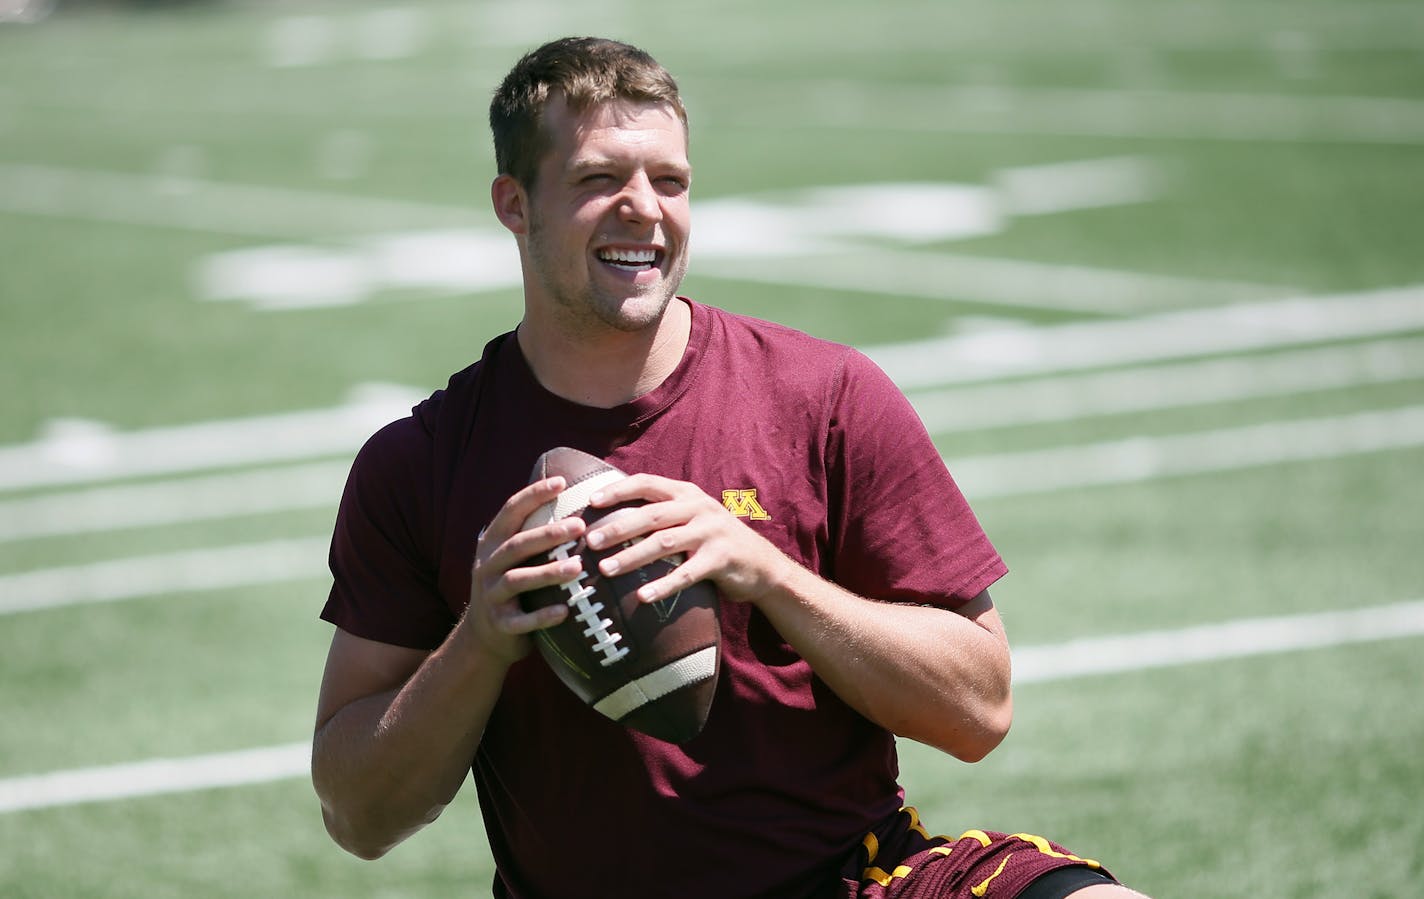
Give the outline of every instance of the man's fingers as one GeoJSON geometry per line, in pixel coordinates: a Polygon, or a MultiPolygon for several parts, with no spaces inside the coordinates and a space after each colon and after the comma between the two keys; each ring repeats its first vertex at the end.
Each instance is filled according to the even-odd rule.
{"type": "Polygon", "coordinates": [[[596,491],[590,496],[589,505],[595,508],[604,508],[633,500],[643,500],[649,502],[658,502],[673,499],[680,495],[680,489],[693,486],[659,476],[639,473],[618,480],[596,491]]]}
{"type": "Polygon", "coordinates": [[[496,616],[495,624],[504,633],[512,636],[525,635],[553,626],[563,621],[568,616],[568,607],[563,605],[554,605],[541,607],[529,612],[522,611],[516,603],[511,603],[507,611],[503,614],[496,616]]]}
{"type": "Polygon", "coordinates": [[[605,577],[643,567],[653,561],[680,553],[688,553],[698,548],[688,527],[673,527],[655,531],[636,541],[619,539],[613,539],[595,544],[590,533],[590,546],[596,549],[602,546],[616,547],[625,542],[630,544],[599,561],[599,570],[605,577]]]}
{"type": "Polygon", "coordinates": [[[601,549],[648,535],[656,536],[664,530],[685,524],[692,516],[693,509],[666,501],[622,508],[602,518],[588,528],[587,538],[590,548],[601,549]]]}
{"type": "Polygon", "coordinates": [[[644,603],[654,602],[672,597],[696,583],[707,578],[709,572],[705,563],[695,556],[689,558],[666,575],[639,587],[636,592],[637,599],[644,603]]]}
{"type": "Polygon", "coordinates": [[[555,498],[566,486],[565,479],[560,475],[531,483],[518,491],[509,498],[481,534],[481,538],[498,546],[519,532],[525,520],[541,506],[555,498]]]}
{"type": "MultiPolygon", "coordinates": [[[[577,540],[584,533],[586,526],[581,518],[568,518],[514,534],[496,545],[488,555],[488,564],[501,571],[543,556],[560,545],[577,540]]],[[[492,532],[487,532],[484,539],[488,541],[496,535],[492,532]]]]}
{"type": "Polygon", "coordinates": [[[507,588],[507,593],[511,596],[532,591],[547,586],[554,586],[565,583],[577,578],[582,569],[582,559],[579,555],[560,559],[552,559],[536,564],[512,568],[505,572],[501,579],[507,588]]]}

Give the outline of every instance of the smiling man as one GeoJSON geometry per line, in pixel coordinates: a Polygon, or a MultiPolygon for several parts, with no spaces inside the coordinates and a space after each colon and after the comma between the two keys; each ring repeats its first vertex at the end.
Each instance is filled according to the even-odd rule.
{"type": "Polygon", "coordinates": [[[614,98],[580,110],[572,107],[565,91],[548,96],[541,121],[548,146],[537,167],[523,180],[508,170],[499,175],[491,188],[496,215],[519,241],[526,302],[525,317],[519,328],[521,347],[541,381],[556,393],[594,405],[616,405],[654,388],[679,361],[689,328],[690,312],[685,303],[671,304],[686,269],[690,228],[689,194],[691,171],[687,156],[687,129],[680,105],[614,98]],[[635,378],[588,378],[589,367],[624,366],[635,378]],[[614,386],[621,395],[598,398],[586,392],[614,386]]]}
{"type": "Polygon", "coordinates": [[[520,59],[496,92],[490,115],[499,170],[491,191],[495,212],[519,245],[526,307],[517,328],[488,342],[480,359],[366,444],[353,466],[338,516],[330,554],[334,583],[322,616],[336,625],[318,703],[312,773],[330,835],[351,853],[374,859],[435,819],[472,772],[497,870],[496,897],[974,897],[1040,899],[1134,896],[1099,866],[1037,836],[967,830],[958,838],[932,836],[896,783],[895,736],[914,738],[968,762],[983,758],[1004,738],[1011,716],[1008,642],[987,588],[1006,571],[903,395],[858,351],[679,297],[691,232],[687,117],[672,77],[644,52],[611,40],[565,38],[520,59]],[[721,597],[721,675],[706,726],[678,746],[624,728],[582,704],[530,650],[532,634],[565,619],[563,605],[523,612],[518,595],[580,576],[580,558],[529,563],[580,537],[595,549],[621,547],[599,562],[604,576],[680,555],[671,573],[638,589],[638,600],[655,603],[698,581],[711,581],[721,597]],[[568,486],[558,477],[525,484],[536,457],[561,444],[588,452],[634,474],[592,495],[595,508],[639,499],[644,505],[589,526],[576,517],[521,531],[524,520],[568,486]]]}

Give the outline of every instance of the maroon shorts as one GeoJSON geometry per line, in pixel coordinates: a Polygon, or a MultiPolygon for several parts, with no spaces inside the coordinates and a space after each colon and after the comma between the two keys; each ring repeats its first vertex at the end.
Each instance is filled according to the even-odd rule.
{"type": "Polygon", "coordinates": [[[1028,834],[1008,834],[970,830],[957,838],[930,835],[920,823],[916,810],[908,806],[865,837],[862,847],[841,872],[844,899],[1012,899],[1038,877],[1061,867],[1084,866],[1111,877],[1098,861],[1079,857],[1040,837],[1028,834]]]}

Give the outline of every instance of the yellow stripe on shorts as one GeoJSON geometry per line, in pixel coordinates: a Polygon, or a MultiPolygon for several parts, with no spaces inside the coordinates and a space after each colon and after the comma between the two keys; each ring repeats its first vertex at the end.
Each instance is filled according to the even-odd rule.
{"type": "Polygon", "coordinates": [[[1056,851],[1052,847],[1046,839],[1040,836],[1020,833],[1012,835],[1012,838],[1026,841],[1033,845],[1043,854],[1057,858],[1061,858],[1083,863],[1089,867],[1095,869],[1103,867],[1098,861],[1056,851]]]}

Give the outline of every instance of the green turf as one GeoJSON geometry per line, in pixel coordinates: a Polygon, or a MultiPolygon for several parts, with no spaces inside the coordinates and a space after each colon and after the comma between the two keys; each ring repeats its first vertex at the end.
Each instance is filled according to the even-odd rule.
{"type": "MultiPolygon", "coordinates": [[[[433,226],[497,227],[486,206],[493,164],[483,113],[495,80],[522,50],[558,34],[604,32],[646,45],[680,76],[691,112],[696,200],[783,197],[801,187],[916,181],[992,185],[1002,169],[1131,156],[1162,174],[1163,194],[1145,202],[1010,219],[998,233],[893,249],[1196,279],[1204,307],[1230,302],[1229,281],[1308,296],[1424,284],[1418,241],[1424,198],[1424,18],[1415,2],[1106,0],[1083,4],[708,0],[668,6],[627,0],[612,17],[599,5],[484,3],[202,3],[71,3],[39,25],[0,24],[0,176],[12,165],[155,180],[159,194],[106,207],[92,185],[56,214],[21,213],[0,186],[0,456],[64,418],[94,419],[122,431],[337,406],[359,385],[380,382],[433,391],[521,314],[516,289],[439,296],[389,289],[357,305],[276,312],[198,298],[197,272],[211,254],[275,244],[347,253],[372,233],[412,224],[362,219],[360,201],[403,201],[433,226]],[[174,201],[192,179],[275,191],[261,202],[214,207],[204,228],[185,227],[174,201]],[[1194,134],[1192,112],[1241,100],[1264,122],[1299,114],[1308,136],[1252,138],[1249,116],[1194,134]],[[371,29],[399,29],[393,15],[414,15],[413,51],[379,59],[371,29]],[[306,30],[311,65],[269,66],[275,47],[306,30]],[[1122,121],[1102,117],[1105,101],[1125,103],[1122,121]]],[[[1292,899],[1339,893],[1382,899],[1416,896],[1421,875],[1419,637],[1019,687],[1011,737],[983,763],[969,767],[911,743],[903,748],[905,784],[932,829],[981,827],[1041,833],[1101,860],[1152,895],[1292,899]]],[[[1111,486],[970,499],[1012,571],[993,591],[1017,645],[1424,599],[1422,449],[1412,448],[1111,486]]],[[[320,578],[0,615],[0,778],[294,743],[308,738],[329,627],[316,618],[328,584],[320,578]]],[[[302,780],[0,814],[0,895],[7,897],[413,897],[484,894],[492,872],[473,792],[463,793],[441,821],[375,864],[349,858],[325,836],[311,786],[302,780]]],[[[1042,306],[742,283],[698,271],[695,229],[689,295],[866,348],[1008,324],[1031,327],[1105,317],[1042,306]]],[[[949,459],[1419,407],[1424,385],[1419,378],[934,436],[949,459]]],[[[325,508],[0,543],[0,577],[153,554],[329,535],[336,496],[325,508]]],[[[105,484],[0,489],[0,506],[105,484]]]]}
{"type": "Polygon", "coordinates": [[[1424,725],[1412,711],[1416,645],[1398,642],[1020,688],[1016,727],[1000,750],[974,768],[948,765],[920,746],[905,749],[910,792],[929,826],[947,832],[972,826],[1048,834],[1105,863],[1153,895],[1273,896],[1308,897],[1350,882],[1365,896],[1411,896],[1421,868],[1415,847],[1423,834],[1413,800],[1424,781],[1416,750],[1424,725]]]}

